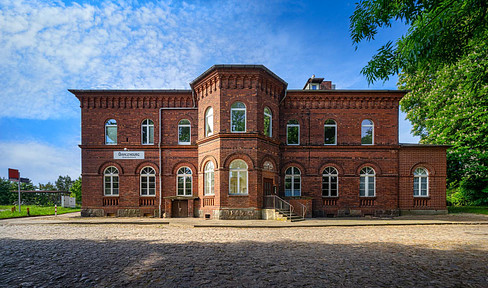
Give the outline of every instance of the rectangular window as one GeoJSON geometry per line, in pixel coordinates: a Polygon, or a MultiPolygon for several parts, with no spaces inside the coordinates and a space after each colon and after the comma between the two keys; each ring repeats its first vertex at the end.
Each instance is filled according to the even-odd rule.
{"type": "Polygon", "coordinates": [[[287,144],[290,145],[299,145],[299,126],[297,125],[288,125],[287,128],[287,144]]]}
{"type": "Polygon", "coordinates": [[[336,136],[335,138],[336,131],[336,127],[326,126],[324,128],[325,132],[324,130],[325,137],[324,144],[328,145],[332,145],[336,144],[336,136]]]}
{"type": "Polygon", "coordinates": [[[366,187],[365,180],[366,182],[366,177],[362,177],[364,176],[360,177],[360,196],[366,196],[366,192],[365,185],[366,187]]]}
{"type": "Polygon", "coordinates": [[[245,124],[246,125],[245,121],[246,111],[244,110],[233,110],[231,115],[232,119],[231,118],[232,124],[231,131],[234,132],[245,132],[246,130],[245,124]]]}
{"type": "Polygon", "coordinates": [[[285,196],[292,196],[292,178],[290,177],[286,177],[285,180],[285,196]]]}
{"type": "Polygon", "coordinates": [[[117,144],[117,126],[106,126],[106,144],[117,144]]]}
{"type": "Polygon", "coordinates": [[[373,127],[371,126],[363,126],[361,130],[361,144],[366,145],[374,144],[373,143],[373,127]]]}
{"type": "Polygon", "coordinates": [[[420,193],[419,188],[419,177],[414,177],[414,196],[418,196],[420,195],[419,191],[420,193]]]}
{"type": "Polygon", "coordinates": [[[337,177],[332,176],[331,179],[331,187],[330,196],[335,197],[337,196],[337,177]]]}
{"type": "Polygon", "coordinates": [[[190,144],[190,127],[188,126],[180,126],[179,129],[178,134],[179,132],[179,144],[190,144]]]}
{"type": "Polygon", "coordinates": [[[229,190],[230,194],[238,194],[238,182],[237,171],[231,171],[230,174],[230,182],[229,184],[230,188],[229,190]]]}
{"type": "Polygon", "coordinates": [[[264,118],[264,134],[269,137],[271,137],[271,117],[267,115],[265,115],[264,118]]]}

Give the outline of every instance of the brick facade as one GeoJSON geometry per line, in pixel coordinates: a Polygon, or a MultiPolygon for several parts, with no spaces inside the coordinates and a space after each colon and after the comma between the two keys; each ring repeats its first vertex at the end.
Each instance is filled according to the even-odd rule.
{"type": "Polygon", "coordinates": [[[406,92],[393,90],[335,90],[329,80],[321,82],[318,90],[287,90],[287,83],[262,65],[215,65],[190,83],[191,90],[69,90],[79,99],[82,113],[82,216],[127,216],[206,217],[224,219],[259,219],[265,203],[264,182],[272,183],[272,191],[295,206],[305,205],[308,216],[397,215],[401,212],[441,213],[446,211],[445,179],[446,175],[446,146],[404,145],[398,143],[398,103],[406,92]],[[248,167],[245,194],[230,195],[230,164],[237,159],[244,161],[248,167]],[[322,193],[322,174],[325,167],[334,167],[338,174],[338,196],[324,197],[322,193]],[[296,197],[285,197],[285,172],[291,166],[300,170],[300,195],[296,197]],[[231,132],[231,106],[238,101],[246,106],[245,133],[231,132]],[[360,173],[365,166],[374,169],[375,194],[368,197],[360,197],[360,173]],[[420,166],[428,171],[428,194],[416,198],[413,193],[414,172],[420,166]],[[104,172],[107,167],[116,167],[118,174],[117,183],[118,195],[104,195],[104,172]],[[178,195],[177,173],[182,166],[191,169],[191,195],[178,195]],[[155,195],[142,195],[141,170],[150,166],[155,172],[155,195]],[[191,145],[178,145],[178,124],[183,118],[191,122],[191,145]],[[374,122],[373,145],[361,145],[361,123],[365,118],[374,122]],[[204,195],[205,167],[209,160],[214,164],[214,195],[204,195]],[[336,145],[324,145],[324,122],[330,118],[336,122],[336,145]],[[105,145],[105,124],[110,118],[117,121],[117,145],[105,145]],[[298,121],[300,145],[287,145],[287,122],[292,119],[298,121]],[[146,118],[154,123],[154,142],[143,146],[141,125],[146,118]],[[114,151],[144,151],[144,159],[114,159],[114,151]],[[267,106],[272,111],[272,137],[264,134],[264,110],[267,106]],[[205,113],[210,106],[213,110],[213,135],[205,136],[205,113]]]}

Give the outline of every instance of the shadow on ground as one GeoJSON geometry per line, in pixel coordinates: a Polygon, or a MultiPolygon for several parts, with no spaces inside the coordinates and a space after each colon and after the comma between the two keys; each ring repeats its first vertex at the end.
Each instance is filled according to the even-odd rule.
{"type": "Polygon", "coordinates": [[[72,286],[76,287],[135,286],[194,287],[198,286],[225,287],[260,287],[269,286],[292,287],[304,286],[315,287],[460,287],[486,287],[488,280],[488,252],[469,245],[459,246],[452,250],[438,250],[387,243],[371,243],[352,245],[315,243],[295,241],[283,241],[271,243],[256,242],[212,243],[193,242],[182,244],[167,244],[159,242],[109,240],[105,241],[77,240],[36,240],[0,239],[0,286],[11,287],[47,286],[52,287],[72,286]]]}

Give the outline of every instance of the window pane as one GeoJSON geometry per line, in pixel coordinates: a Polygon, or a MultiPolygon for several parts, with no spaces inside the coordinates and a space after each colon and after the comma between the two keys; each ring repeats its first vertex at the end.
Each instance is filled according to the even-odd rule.
{"type": "Polygon", "coordinates": [[[373,127],[367,126],[362,126],[361,137],[361,144],[373,144],[373,127]]]}
{"type": "Polygon", "coordinates": [[[106,129],[106,144],[116,144],[117,142],[117,127],[115,126],[107,126],[106,129]]]}
{"type": "Polygon", "coordinates": [[[414,196],[419,196],[419,179],[418,177],[414,177],[414,196]]]}
{"type": "Polygon", "coordinates": [[[360,196],[365,196],[365,176],[361,176],[360,179],[360,196]]]}
{"type": "Polygon", "coordinates": [[[238,182],[237,176],[237,172],[235,171],[231,171],[230,174],[229,192],[231,194],[237,194],[237,180],[238,182]]]}
{"type": "Polygon", "coordinates": [[[149,129],[149,137],[148,144],[153,144],[154,142],[154,126],[150,126],[149,129]]]}
{"type": "Polygon", "coordinates": [[[325,144],[334,144],[336,143],[335,136],[335,127],[324,127],[325,140],[324,141],[325,144]]]}
{"type": "Polygon", "coordinates": [[[184,187],[184,180],[183,176],[179,176],[177,177],[178,185],[178,189],[181,189],[181,191],[184,187]]]}
{"type": "Polygon", "coordinates": [[[113,191],[113,195],[118,195],[119,193],[119,189],[118,188],[114,188],[113,191]]]}
{"type": "Polygon", "coordinates": [[[292,181],[291,177],[285,177],[285,196],[291,196],[292,181]]]}
{"type": "Polygon", "coordinates": [[[179,130],[179,143],[190,143],[190,127],[186,126],[187,127],[181,127],[180,125],[179,130]]]}
{"type": "Polygon", "coordinates": [[[299,127],[295,126],[288,126],[287,129],[287,143],[290,144],[294,145],[295,144],[299,144],[299,137],[298,133],[299,131],[299,127]]]}
{"type": "Polygon", "coordinates": [[[264,133],[265,135],[270,137],[271,135],[271,117],[267,115],[265,115],[264,118],[264,133]]]}
{"type": "Polygon", "coordinates": [[[150,188],[149,191],[149,195],[155,195],[155,188],[150,188]]]}
{"type": "Polygon", "coordinates": [[[232,110],[231,114],[232,112],[231,118],[232,124],[231,131],[236,132],[244,132],[245,130],[245,110],[232,110]]]}
{"type": "Polygon", "coordinates": [[[374,196],[374,179],[373,177],[369,177],[368,182],[368,196],[374,196]]]}
{"type": "Polygon", "coordinates": [[[142,127],[142,144],[148,144],[148,140],[147,127],[142,127]]]}
{"type": "Polygon", "coordinates": [[[239,183],[240,189],[239,193],[243,194],[247,194],[247,172],[242,171],[240,172],[239,173],[239,183]]]}

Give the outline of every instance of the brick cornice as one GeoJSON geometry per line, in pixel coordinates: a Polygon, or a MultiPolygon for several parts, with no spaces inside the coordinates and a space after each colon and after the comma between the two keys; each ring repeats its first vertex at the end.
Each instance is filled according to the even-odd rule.
{"type": "Polygon", "coordinates": [[[320,92],[316,93],[301,93],[297,92],[288,94],[286,99],[282,104],[284,108],[289,109],[297,108],[300,109],[398,109],[399,102],[403,95],[403,93],[399,93],[359,92],[335,92],[332,90],[327,93],[320,92]]]}
{"type": "Polygon", "coordinates": [[[167,92],[169,93],[159,93],[135,92],[131,93],[111,91],[103,93],[102,92],[84,93],[78,93],[76,95],[80,102],[80,107],[83,109],[90,109],[101,108],[105,109],[109,108],[140,109],[171,107],[192,107],[193,105],[192,95],[190,91],[186,92],[176,93],[167,92]]]}

